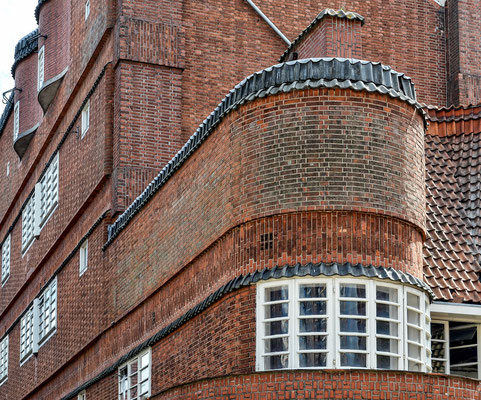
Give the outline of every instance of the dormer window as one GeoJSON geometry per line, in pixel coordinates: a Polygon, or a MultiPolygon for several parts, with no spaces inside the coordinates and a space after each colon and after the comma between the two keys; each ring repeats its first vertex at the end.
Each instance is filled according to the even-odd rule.
{"type": "Polygon", "coordinates": [[[39,51],[38,54],[38,90],[39,92],[42,87],[44,82],[44,46],[42,46],[39,51]]]}

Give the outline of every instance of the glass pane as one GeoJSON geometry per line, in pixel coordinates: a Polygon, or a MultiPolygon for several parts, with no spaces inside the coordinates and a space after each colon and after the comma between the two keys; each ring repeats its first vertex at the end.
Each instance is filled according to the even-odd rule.
{"type": "Polygon", "coordinates": [[[147,353],[143,355],[141,359],[141,368],[143,368],[149,364],[149,353],[147,353]]]}
{"type": "Polygon", "coordinates": [[[393,288],[386,287],[380,286],[376,286],[376,298],[377,300],[394,302],[398,302],[398,290],[393,288]]]}
{"type": "Polygon", "coordinates": [[[282,338],[267,339],[263,342],[265,342],[265,352],[269,353],[272,352],[278,352],[287,351],[288,349],[288,337],[284,337],[282,338]]]}
{"type": "Polygon", "coordinates": [[[464,328],[462,324],[453,325],[455,324],[450,323],[450,347],[470,345],[474,345],[477,344],[477,328],[474,326],[464,328]]]}
{"type": "Polygon", "coordinates": [[[415,371],[420,372],[422,370],[421,365],[420,363],[412,362],[414,361],[409,361],[408,364],[408,370],[411,371],[415,371]]]}
{"type": "Polygon", "coordinates": [[[303,301],[299,303],[300,309],[300,315],[325,315],[326,313],[326,301],[303,301]]]}
{"type": "Polygon", "coordinates": [[[364,302],[352,301],[340,301],[340,311],[341,315],[360,315],[365,316],[366,314],[366,303],[364,302]]]}
{"type": "Polygon", "coordinates": [[[350,353],[341,353],[341,366],[360,367],[366,367],[366,354],[350,353]]]}
{"type": "Polygon", "coordinates": [[[365,285],[361,284],[341,284],[340,287],[340,297],[366,298],[366,292],[365,285]]]}
{"type": "Polygon", "coordinates": [[[141,383],[142,382],[148,379],[149,377],[149,371],[148,367],[142,370],[141,371],[140,375],[141,379],[141,383]]]}
{"type": "Polygon", "coordinates": [[[394,353],[398,354],[398,351],[399,341],[394,339],[378,338],[377,337],[376,343],[376,347],[377,351],[387,352],[394,353]]]}
{"type": "Polygon", "coordinates": [[[473,345],[472,346],[461,348],[450,349],[450,363],[452,366],[456,364],[472,363],[476,363],[478,360],[477,350],[477,346],[473,345]]]}
{"type": "Polygon", "coordinates": [[[399,368],[398,365],[399,359],[396,357],[392,357],[388,356],[378,355],[377,358],[377,368],[380,369],[395,370],[399,368]]]}
{"type": "Polygon", "coordinates": [[[366,320],[341,318],[340,321],[340,326],[341,332],[348,332],[365,333],[366,331],[366,320]]]}
{"type": "Polygon", "coordinates": [[[265,369],[268,370],[281,369],[288,368],[288,355],[274,355],[276,356],[271,356],[265,357],[265,369]]]}
{"type": "Polygon", "coordinates": [[[407,295],[407,305],[415,308],[420,309],[420,297],[416,295],[409,293],[407,295]]]}
{"type": "Polygon", "coordinates": [[[311,350],[326,349],[327,343],[327,337],[325,336],[299,336],[299,346],[300,350],[311,350]]]}
{"type": "Polygon", "coordinates": [[[432,323],[431,326],[431,333],[432,339],[444,340],[445,339],[444,334],[444,324],[432,323]]]}
{"type": "Polygon", "coordinates": [[[299,297],[302,298],[326,298],[326,285],[320,284],[304,284],[300,285],[299,293],[299,297]]]}
{"type": "Polygon", "coordinates": [[[130,397],[131,399],[135,399],[137,396],[137,386],[135,386],[130,388],[130,397]]]}
{"type": "Polygon", "coordinates": [[[149,390],[149,382],[143,382],[145,383],[141,384],[140,391],[142,395],[147,394],[149,390]]]}
{"type": "Polygon", "coordinates": [[[308,319],[300,319],[299,322],[299,328],[300,332],[326,332],[327,326],[327,320],[324,318],[310,318],[308,319]]]}
{"type": "Polygon", "coordinates": [[[438,361],[434,360],[432,362],[432,372],[437,373],[446,373],[446,369],[445,365],[446,363],[442,361],[438,361]]]}
{"type": "Polygon", "coordinates": [[[288,303],[281,303],[279,304],[273,304],[265,306],[265,319],[274,318],[284,317],[288,316],[288,303]]]}
{"type": "Polygon", "coordinates": [[[411,359],[412,358],[420,360],[421,358],[421,347],[413,344],[408,344],[408,355],[411,359]]]}
{"type": "Polygon", "coordinates": [[[302,368],[313,367],[325,367],[327,358],[325,353],[300,353],[299,356],[300,367],[302,368]]]}
{"type": "Polygon", "coordinates": [[[346,349],[355,350],[366,350],[366,337],[348,336],[341,336],[340,339],[340,343],[341,349],[348,350],[346,349]]]}
{"type": "Polygon", "coordinates": [[[412,327],[408,327],[408,339],[412,341],[414,341],[418,343],[421,343],[421,331],[416,329],[412,327]]]}
{"type": "Polygon", "coordinates": [[[286,286],[282,286],[280,287],[266,288],[265,291],[265,300],[266,302],[283,300],[288,300],[288,287],[286,286]]]}
{"type": "Polygon", "coordinates": [[[451,365],[450,369],[450,373],[454,375],[458,375],[477,379],[478,377],[478,370],[476,365],[466,366],[455,366],[451,365]]]}
{"type": "Polygon", "coordinates": [[[385,304],[381,304],[377,303],[376,306],[376,313],[377,317],[385,318],[398,319],[398,307],[396,306],[389,305],[385,304]]]}
{"type": "Polygon", "coordinates": [[[287,334],[288,332],[288,320],[284,320],[280,321],[276,321],[270,322],[265,323],[265,335],[268,336],[282,334],[287,334]]]}
{"type": "Polygon", "coordinates": [[[407,313],[407,319],[409,323],[419,326],[420,324],[420,314],[412,310],[408,310],[407,313]]]}
{"type": "Polygon", "coordinates": [[[394,336],[398,336],[398,323],[383,321],[376,321],[376,333],[379,334],[389,335],[394,336]]]}

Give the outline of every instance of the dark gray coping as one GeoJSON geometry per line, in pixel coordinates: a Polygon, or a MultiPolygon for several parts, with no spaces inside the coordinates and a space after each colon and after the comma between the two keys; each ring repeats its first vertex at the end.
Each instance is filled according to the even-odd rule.
{"type": "Polygon", "coordinates": [[[103,245],[104,250],[167,181],[173,174],[201,144],[228,113],[245,103],[256,99],[279,93],[310,88],[339,88],[381,93],[406,102],[412,105],[424,116],[425,112],[417,101],[414,86],[410,78],[379,63],[351,59],[337,58],[314,58],[312,59],[297,60],[275,65],[264,70],[254,73],[235,86],[216,108],[203,122],[183,147],[134,201],[117,219],[109,228],[107,242],[103,245]]]}
{"type": "Polygon", "coordinates": [[[22,158],[26,151],[30,142],[33,138],[33,137],[39,126],[39,123],[38,123],[31,128],[18,135],[17,139],[14,141],[14,145],[13,146],[19,157],[22,158]]]}
{"type": "Polygon", "coordinates": [[[0,118],[0,138],[2,134],[9,117],[14,107],[14,91],[12,91],[6,105],[0,118]]]}
{"type": "Polygon", "coordinates": [[[42,7],[45,3],[49,1],[50,0],[38,0],[38,3],[35,9],[35,16],[37,24],[38,24],[39,20],[39,17],[40,11],[42,7]]]}
{"type": "Polygon", "coordinates": [[[147,348],[152,346],[196,316],[204,311],[215,302],[231,292],[258,282],[273,279],[310,276],[314,277],[323,276],[347,276],[373,278],[394,281],[416,287],[427,292],[433,301],[434,294],[427,284],[410,274],[384,267],[364,266],[360,264],[353,265],[349,263],[340,264],[336,263],[327,264],[323,263],[314,264],[310,263],[304,265],[298,264],[291,266],[276,266],[271,269],[265,269],[237,277],[222,286],[180,317],[131,350],[97,375],[60,399],[67,400],[72,399],[82,391],[113,373],[123,364],[140,353],[147,348]]]}
{"type": "MultiPolygon", "coordinates": [[[[111,210],[106,210],[94,223],[87,232],[80,240],[73,250],[69,254],[60,265],[56,270],[48,281],[42,286],[38,292],[39,295],[55,278],[61,271],[70,261],[74,256],[88,237],[92,234],[95,229],[107,215],[111,210]]],[[[4,333],[1,337],[0,341],[12,331],[17,323],[19,323],[27,310],[33,305],[33,299],[25,308],[25,309],[16,319],[4,333]]]]}
{"type": "Polygon", "coordinates": [[[363,25],[365,21],[364,17],[357,13],[341,10],[336,10],[327,8],[320,12],[317,16],[297,37],[288,47],[281,57],[279,58],[279,62],[284,62],[290,52],[313,28],[325,17],[330,17],[343,19],[343,18],[351,20],[357,20],[361,22],[361,25],[363,25]]]}
{"type": "Polygon", "coordinates": [[[61,73],[52,78],[45,82],[38,92],[38,101],[41,106],[44,113],[45,114],[49,106],[53,100],[62,81],[68,70],[67,66],[61,73]]]}
{"type": "Polygon", "coordinates": [[[15,78],[15,72],[19,62],[31,54],[38,50],[38,37],[39,33],[38,28],[30,33],[19,40],[15,47],[14,59],[14,63],[11,68],[11,73],[13,78],[15,78]]]}

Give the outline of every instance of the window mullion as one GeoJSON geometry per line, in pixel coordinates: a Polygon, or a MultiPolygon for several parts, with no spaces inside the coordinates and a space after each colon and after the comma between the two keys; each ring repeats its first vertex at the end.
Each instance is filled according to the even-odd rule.
{"type": "Polygon", "coordinates": [[[34,300],[33,307],[33,325],[32,329],[33,333],[33,338],[32,351],[35,355],[36,354],[38,353],[39,345],[39,337],[40,319],[40,315],[39,298],[35,298],[34,300]]]}
{"type": "Polygon", "coordinates": [[[298,279],[293,281],[289,282],[288,288],[289,310],[289,340],[288,344],[289,348],[289,368],[294,369],[299,368],[299,353],[298,355],[299,342],[299,283],[298,279]]]}

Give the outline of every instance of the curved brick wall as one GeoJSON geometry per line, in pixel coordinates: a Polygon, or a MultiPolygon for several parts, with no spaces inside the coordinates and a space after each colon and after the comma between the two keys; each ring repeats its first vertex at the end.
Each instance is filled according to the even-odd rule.
{"type": "Polygon", "coordinates": [[[37,100],[37,52],[34,53],[23,59],[17,64],[15,72],[15,87],[21,89],[21,92],[15,91],[15,102],[20,100],[19,127],[19,135],[30,129],[40,122],[42,118],[42,112],[37,100]]]}
{"type": "Polygon", "coordinates": [[[44,82],[46,82],[62,73],[68,65],[69,59],[69,41],[65,38],[69,38],[71,21],[70,8],[70,2],[62,0],[50,0],[41,6],[38,19],[39,25],[39,31],[41,35],[47,35],[46,39],[42,37],[39,38],[38,49],[45,45],[45,59],[44,82]]]}

